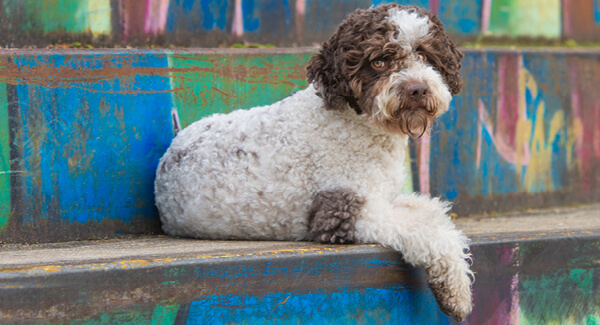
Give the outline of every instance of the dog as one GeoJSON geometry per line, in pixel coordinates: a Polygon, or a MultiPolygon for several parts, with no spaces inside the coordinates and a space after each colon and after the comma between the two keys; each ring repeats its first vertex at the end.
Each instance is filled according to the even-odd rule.
{"type": "Polygon", "coordinates": [[[426,133],[438,116],[448,110],[452,97],[461,90],[462,82],[459,72],[463,55],[449,39],[440,20],[423,8],[387,4],[353,12],[311,58],[307,66],[308,87],[272,105],[214,115],[201,119],[179,132],[159,163],[155,183],[155,195],[164,231],[169,235],[209,239],[217,239],[317,241],[330,244],[377,243],[401,252],[406,262],[423,267],[428,275],[428,283],[441,310],[458,321],[463,320],[472,310],[471,286],[474,278],[470,266],[469,240],[452,222],[448,214],[450,203],[421,194],[402,194],[401,189],[407,175],[403,167],[409,137],[417,138],[426,133]]]}

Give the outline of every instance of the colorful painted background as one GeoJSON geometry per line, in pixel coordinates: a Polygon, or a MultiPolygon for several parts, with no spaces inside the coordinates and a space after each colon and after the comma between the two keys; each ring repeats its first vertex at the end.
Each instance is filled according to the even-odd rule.
{"type": "Polygon", "coordinates": [[[324,41],[348,13],[356,9],[389,2],[422,6],[439,15],[449,31],[458,40],[473,40],[481,36],[543,38],[555,39],[563,37],[580,41],[600,41],[600,6],[597,0],[427,0],[335,0],[331,1],[307,0],[0,0],[0,45],[4,47],[45,46],[58,43],[67,44],[78,42],[103,47],[132,45],[137,46],[160,46],[167,45],[212,47],[246,41],[282,46],[307,45],[324,41]]]}
{"type": "MultiPolygon", "coordinates": [[[[170,143],[176,120],[184,127],[206,115],[272,103],[305,86],[304,67],[314,49],[258,49],[254,50],[200,50],[160,51],[122,50],[41,52],[0,51],[0,200],[0,241],[27,242],[98,238],[126,233],[155,233],[160,230],[153,198],[153,180],[157,162],[170,143]]],[[[450,111],[440,118],[434,132],[414,143],[411,148],[412,189],[455,201],[454,211],[460,215],[600,201],[600,95],[596,90],[600,77],[600,53],[575,51],[527,51],[469,50],[463,62],[464,91],[454,98],[450,111]]]]}

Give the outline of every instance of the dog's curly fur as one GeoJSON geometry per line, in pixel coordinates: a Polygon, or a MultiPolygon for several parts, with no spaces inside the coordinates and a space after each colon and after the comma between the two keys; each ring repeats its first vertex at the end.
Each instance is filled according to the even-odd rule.
{"type": "MultiPolygon", "coordinates": [[[[381,86],[376,82],[388,77],[401,66],[402,62],[413,50],[423,54],[429,64],[441,74],[452,95],[458,94],[463,86],[459,73],[463,55],[450,40],[444,31],[442,22],[427,10],[413,6],[406,6],[401,9],[428,18],[430,25],[429,33],[408,48],[396,39],[398,31],[387,18],[389,11],[399,7],[393,3],[368,10],[358,10],[340,25],[338,29],[330,39],[323,44],[318,54],[312,57],[307,66],[307,79],[319,89],[319,95],[323,98],[328,109],[344,109],[347,102],[358,113],[373,114],[371,101],[375,99],[375,93],[381,86]],[[367,68],[369,62],[375,59],[383,59],[396,65],[395,69],[388,69],[382,74],[378,74],[367,68]]],[[[384,120],[382,125],[390,131],[397,127],[405,134],[421,136],[430,124],[430,120],[436,116],[435,112],[422,110],[416,112],[405,109],[395,111],[394,121],[384,120]],[[410,124],[416,124],[420,132],[412,133],[410,124]]],[[[404,106],[411,105],[404,102],[404,106]]]]}
{"type": "Polygon", "coordinates": [[[322,243],[335,244],[349,244],[354,243],[354,225],[364,204],[364,200],[351,190],[338,189],[329,191],[323,191],[316,194],[309,213],[309,231],[315,239],[322,243]]]}
{"type": "Polygon", "coordinates": [[[329,243],[378,243],[401,252],[406,262],[424,267],[428,274],[430,287],[443,311],[460,321],[470,314],[472,273],[469,268],[468,239],[454,226],[447,214],[449,203],[420,194],[402,194],[401,189],[406,177],[403,166],[409,138],[421,136],[437,117],[448,109],[452,95],[459,92],[462,84],[459,74],[462,55],[448,38],[440,21],[424,9],[389,4],[351,14],[308,64],[307,73],[310,84],[308,88],[272,105],[214,115],[194,123],[179,133],[159,163],[155,183],[156,201],[166,234],[211,239],[311,240],[329,243]]]}

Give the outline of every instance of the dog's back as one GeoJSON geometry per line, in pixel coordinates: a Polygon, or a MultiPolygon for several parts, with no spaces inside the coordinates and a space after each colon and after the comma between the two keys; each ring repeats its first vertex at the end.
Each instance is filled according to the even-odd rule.
{"type": "MultiPolygon", "coordinates": [[[[179,133],[159,163],[155,182],[156,200],[166,234],[211,239],[240,239],[303,240],[312,239],[308,231],[309,210],[318,191],[339,188],[352,188],[363,196],[375,194],[374,182],[390,196],[395,189],[399,189],[403,180],[403,142],[399,141],[397,150],[387,147],[376,134],[374,127],[351,125],[356,121],[362,122],[361,118],[345,119],[352,114],[324,110],[322,101],[311,87],[272,105],[211,116],[194,123],[179,133]],[[378,160],[387,160],[381,166],[389,165],[389,160],[396,160],[397,168],[376,169],[372,164],[378,160]]],[[[398,141],[387,141],[392,145],[398,141]]]]}

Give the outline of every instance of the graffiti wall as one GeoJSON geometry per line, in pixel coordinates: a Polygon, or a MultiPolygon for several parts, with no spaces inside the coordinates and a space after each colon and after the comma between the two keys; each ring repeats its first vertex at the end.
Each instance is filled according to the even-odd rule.
{"type": "Polygon", "coordinates": [[[432,193],[463,203],[455,208],[463,213],[489,208],[503,210],[514,204],[536,207],[585,201],[597,201],[600,176],[598,166],[600,156],[596,142],[600,99],[592,89],[598,72],[598,57],[592,53],[571,53],[514,51],[510,52],[471,51],[463,64],[466,76],[489,76],[485,83],[478,77],[466,77],[463,92],[454,99],[454,109],[440,120],[439,131],[431,137],[430,165],[436,169],[429,171],[432,193]]]}
{"type": "Polygon", "coordinates": [[[246,41],[280,46],[305,45],[322,42],[331,35],[339,23],[353,10],[389,2],[426,7],[439,16],[456,40],[473,40],[480,36],[547,38],[554,39],[564,37],[581,41],[600,41],[600,6],[597,0],[478,0],[474,1],[458,0],[443,1],[435,0],[341,0],[329,1],[305,0],[145,0],[0,0],[0,6],[0,43],[3,47],[44,46],[60,44],[84,43],[102,47],[111,47],[115,45],[154,46],[168,45],[213,47],[246,41]]]}
{"type": "MultiPolygon", "coordinates": [[[[153,199],[153,179],[158,160],[170,143],[175,125],[185,126],[208,114],[265,105],[306,86],[303,67],[312,53],[312,49],[282,50],[257,50],[157,51],[122,50],[49,52],[3,51],[0,55],[0,241],[49,241],[96,238],[124,233],[153,233],[159,231],[157,214],[153,199]]],[[[595,85],[600,84],[600,56],[599,52],[515,51],[467,50],[463,66],[464,87],[462,93],[454,98],[450,111],[440,118],[433,132],[413,144],[409,164],[412,175],[408,188],[455,201],[454,210],[459,215],[600,201],[600,98],[595,85]]]]}

